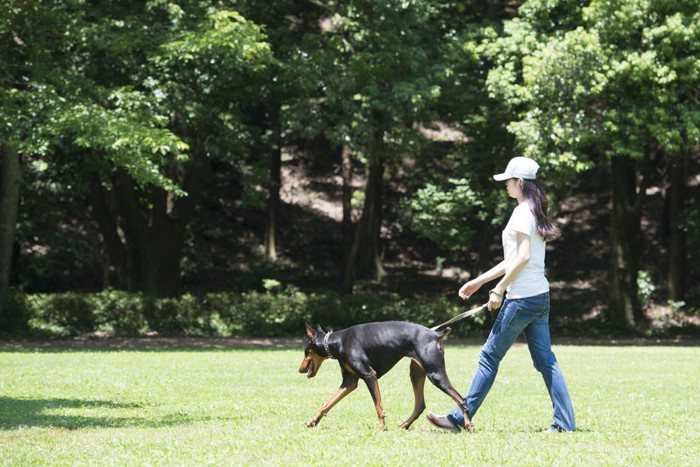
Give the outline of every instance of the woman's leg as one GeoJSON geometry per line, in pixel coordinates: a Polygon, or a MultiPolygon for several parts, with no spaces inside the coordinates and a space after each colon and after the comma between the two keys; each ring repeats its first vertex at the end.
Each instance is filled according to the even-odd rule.
{"type": "Polygon", "coordinates": [[[559,367],[554,353],[551,348],[551,341],[549,327],[549,306],[547,306],[547,312],[535,320],[525,329],[524,333],[535,368],[541,373],[553,404],[554,414],[554,422],[551,428],[558,430],[575,431],[575,420],[573,407],[564,377],[559,367]]]}
{"type": "MultiPolygon", "coordinates": [[[[472,419],[480,407],[492,386],[496,376],[500,362],[522,331],[537,316],[522,310],[521,305],[521,300],[506,300],[503,305],[493,326],[488,339],[480,353],[478,364],[465,400],[469,414],[472,419]]],[[[465,424],[463,415],[460,408],[456,408],[447,414],[447,418],[455,425],[464,428],[465,424]]]]}

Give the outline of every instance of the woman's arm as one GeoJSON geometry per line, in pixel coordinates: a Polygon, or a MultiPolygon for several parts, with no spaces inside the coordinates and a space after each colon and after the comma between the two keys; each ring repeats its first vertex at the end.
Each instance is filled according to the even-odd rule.
{"type": "Polygon", "coordinates": [[[502,302],[504,293],[507,288],[518,276],[530,260],[531,256],[531,245],[530,236],[521,232],[516,232],[516,238],[518,246],[518,251],[514,265],[512,269],[506,273],[496,286],[489,292],[489,296],[488,309],[493,310],[499,308],[502,302]]]}
{"type": "Polygon", "coordinates": [[[505,274],[505,261],[503,261],[476,278],[464,284],[459,291],[459,296],[464,299],[468,299],[472,295],[484,284],[489,282],[505,274]]]}

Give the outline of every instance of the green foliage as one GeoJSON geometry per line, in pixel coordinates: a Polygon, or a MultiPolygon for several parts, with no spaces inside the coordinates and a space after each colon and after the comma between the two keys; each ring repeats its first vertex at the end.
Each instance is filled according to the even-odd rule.
{"type": "Polygon", "coordinates": [[[139,92],[135,92],[127,88],[118,88],[108,92],[103,101],[83,103],[79,102],[62,109],[56,117],[55,130],[67,138],[71,139],[76,148],[102,154],[116,167],[124,168],[138,184],[158,186],[180,195],[186,194],[174,182],[163,174],[161,167],[175,161],[186,162],[189,145],[165,127],[167,123],[158,115],[154,115],[149,111],[153,104],[153,99],[139,92]]]}
{"type": "Polygon", "coordinates": [[[485,18],[483,14],[469,19],[469,9],[479,6],[445,3],[444,8],[456,7],[460,10],[445,27],[448,31],[438,52],[442,55],[443,65],[433,77],[440,86],[440,93],[432,107],[435,111],[435,119],[446,123],[461,132],[443,146],[441,154],[430,154],[431,146],[420,152],[425,165],[404,177],[417,188],[410,191],[403,205],[404,213],[401,219],[420,236],[433,240],[445,250],[453,252],[470,250],[475,232],[490,228],[487,224],[499,224],[503,219],[503,210],[506,206],[502,185],[494,183],[489,175],[499,172],[514,153],[514,138],[506,129],[507,122],[514,118],[511,109],[489,92],[486,80],[489,71],[493,66],[493,58],[484,51],[484,45],[498,36],[498,24],[485,18]],[[461,28],[453,29],[455,22],[465,21],[461,28]]]}
{"type": "Polygon", "coordinates": [[[102,5],[99,12],[93,10],[88,14],[88,7],[80,0],[40,5],[23,2],[10,9],[11,14],[3,15],[2,30],[13,31],[12,47],[6,48],[0,62],[9,65],[0,82],[0,125],[2,142],[9,144],[19,153],[45,156],[56,152],[88,150],[98,158],[124,169],[140,184],[159,186],[183,195],[177,184],[161,174],[160,167],[172,159],[183,160],[189,146],[167,128],[168,118],[156,108],[157,99],[132,83],[117,82],[124,74],[117,63],[138,75],[134,60],[147,45],[130,24],[108,17],[113,11],[102,5]]]}
{"type": "MultiPolygon", "coordinates": [[[[320,157],[335,157],[338,144],[349,144],[356,160],[366,164],[373,149],[390,159],[424,157],[426,143],[416,128],[443,121],[462,130],[445,153],[425,157],[416,170],[386,168],[387,186],[407,188],[406,219],[418,233],[453,251],[467,245],[481,222],[499,223],[503,201],[488,176],[507,162],[517,141],[521,153],[537,158],[548,181],[566,181],[547,172],[570,176],[591,166],[599,154],[638,157],[651,142],[672,155],[696,148],[700,137],[698,95],[699,19],[696,0],[627,1],[530,0],[521,5],[516,19],[500,22],[510,8],[498,3],[419,0],[303,2],[254,0],[243,2],[150,0],[137,2],[67,0],[60,2],[6,1],[0,20],[0,35],[6,39],[0,53],[0,143],[8,144],[27,161],[18,242],[24,258],[19,261],[17,284],[30,290],[52,291],[51,277],[92,277],[70,288],[92,291],[102,286],[100,271],[104,246],[88,218],[86,181],[98,174],[109,192],[109,175],[122,168],[134,179],[144,209],[139,221],[153,223],[154,204],[147,194],[153,185],[183,195],[189,168],[215,163],[214,169],[232,177],[231,189],[216,195],[232,218],[240,200],[260,208],[268,197],[262,187],[270,180],[266,156],[280,146],[305,158],[309,137],[322,135],[334,145],[320,157]],[[60,203],[65,209],[65,219],[40,215],[60,203]],[[55,237],[68,230],[79,235],[55,237]],[[41,205],[48,196],[57,204],[41,205]]],[[[403,316],[389,298],[361,297],[358,302],[324,293],[316,297],[289,289],[222,300],[222,309],[208,309],[193,298],[194,315],[181,303],[120,298],[116,309],[138,310],[102,320],[97,303],[85,308],[73,297],[47,310],[50,320],[70,334],[104,329],[121,335],[155,331],[169,333],[246,333],[269,327],[277,334],[289,333],[302,317],[346,324],[385,309],[387,316],[403,316]],[[257,321],[246,326],[252,308],[257,321]]],[[[687,215],[682,222],[689,234],[690,256],[699,251],[695,216],[687,215]]],[[[125,239],[125,215],[110,214],[125,239]]],[[[357,189],[352,200],[358,206],[365,194],[357,189]]],[[[395,206],[393,196],[386,196],[387,207],[395,206]]],[[[182,220],[176,209],[166,214],[182,220]]]]}
{"type": "Polygon", "coordinates": [[[510,125],[525,155],[537,158],[560,170],[577,172],[591,166],[586,154],[598,152],[609,155],[641,156],[650,141],[655,141],[666,153],[677,154],[685,148],[695,147],[700,141],[700,116],[697,104],[698,62],[698,44],[700,25],[696,2],[592,2],[583,8],[578,2],[558,1],[531,1],[522,6],[520,18],[506,23],[502,37],[483,43],[482,48],[497,64],[489,73],[488,86],[493,94],[521,113],[510,125]]]}
{"type": "Polygon", "coordinates": [[[687,279],[689,283],[697,282],[700,278],[698,268],[692,267],[692,265],[696,265],[700,260],[700,207],[697,203],[684,210],[678,217],[677,225],[673,226],[681,229],[685,232],[687,244],[687,255],[688,265],[690,265],[689,272],[687,279]]]}
{"type": "Polygon", "coordinates": [[[638,291],[641,308],[644,310],[648,309],[652,302],[652,296],[656,289],[656,287],[653,275],[650,271],[643,270],[639,270],[637,279],[638,291]]]}
{"type": "Polygon", "coordinates": [[[441,94],[441,84],[446,78],[445,66],[440,57],[441,31],[435,29],[438,11],[431,2],[417,1],[390,1],[382,2],[349,1],[329,4],[328,16],[323,28],[318,34],[307,34],[288,65],[296,74],[300,95],[283,108],[284,118],[291,130],[310,135],[323,134],[336,145],[347,144],[357,153],[368,156],[370,144],[380,135],[385,146],[380,156],[388,159],[405,151],[413,151],[417,142],[416,134],[410,127],[416,121],[431,121],[433,109],[441,94]]]}
{"type": "MultiPolygon", "coordinates": [[[[316,293],[305,293],[294,287],[289,286],[274,293],[253,291],[241,294],[212,293],[201,296],[186,295],[176,298],[158,299],[150,296],[110,290],[94,294],[64,293],[60,294],[15,294],[10,303],[10,314],[16,318],[23,317],[27,320],[23,325],[30,335],[49,337],[63,337],[94,333],[113,336],[135,336],[152,334],[186,336],[297,336],[302,335],[305,323],[318,323],[329,329],[338,329],[365,322],[395,320],[416,322],[429,326],[441,323],[463,310],[461,305],[442,298],[427,300],[402,298],[397,295],[357,294],[341,296],[334,292],[316,293]]],[[[482,316],[452,326],[456,335],[480,329],[484,322],[482,316]]]]}
{"type": "Polygon", "coordinates": [[[468,180],[464,179],[449,179],[450,187],[445,190],[431,183],[418,190],[415,195],[408,203],[411,214],[409,218],[409,226],[422,236],[436,242],[445,249],[455,251],[469,244],[474,232],[469,226],[472,216],[480,221],[485,221],[487,216],[481,196],[472,189],[468,180]]]}
{"type": "Polygon", "coordinates": [[[683,211],[679,216],[677,225],[673,227],[679,228],[685,231],[688,236],[688,238],[692,245],[700,245],[700,206],[696,204],[683,211]]]}
{"type": "Polygon", "coordinates": [[[25,335],[31,332],[29,323],[32,317],[31,307],[27,304],[27,296],[21,292],[11,291],[8,296],[6,305],[6,309],[11,311],[0,316],[0,327],[5,330],[8,330],[18,335],[25,335]]]}
{"type": "Polygon", "coordinates": [[[64,329],[71,334],[77,334],[89,332],[94,329],[97,321],[91,305],[90,300],[80,294],[74,293],[67,293],[51,297],[49,300],[43,300],[41,296],[28,297],[28,301],[31,307],[37,309],[41,309],[41,319],[53,325],[64,329]]]}
{"type": "Polygon", "coordinates": [[[95,6],[78,1],[52,3],[41,8],[31,2],[10,2],[13,6],[0,24],[0,31],[11,31],[15,39],[0,56],[0,63],[11,65],[0,80],[0,142],[8,142],[19,154],[46,155],[57,152],[90,154],[93,159],[107,162],[110,167],[125,169],[139,186],[153,185],[184,196],[178,181],[168,175],[166,168],[186,162],[192,150],[232,159],[246,143],[247,132],[242,122],[240,101],[259,96],[250,91],[256,74],[271,62],[270,48],[260,27],[235,12],[222,9],[214,2],[202,2],[184,7],[175,3],[158,1],[124,5],[119,2],[102,2],[95,6]]]}

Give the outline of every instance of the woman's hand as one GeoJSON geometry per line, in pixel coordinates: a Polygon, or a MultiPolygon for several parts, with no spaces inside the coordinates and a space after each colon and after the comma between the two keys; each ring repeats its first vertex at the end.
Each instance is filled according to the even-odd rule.
{"type": "Polygon", "coordinates": [[[463,285],[459,290],[458,295],[463,299],[467,299],[477,291],[478,291],[481,286],[481,283],[475,280],[471,280],[463,285]]]}
{"type": "Polygon", "coordinates": [[[500,308],[503,301],[503,292],[497,289],[493,289],[489,291],[489,300],[487,304],[487,307],[491,312],[500,308]]]}

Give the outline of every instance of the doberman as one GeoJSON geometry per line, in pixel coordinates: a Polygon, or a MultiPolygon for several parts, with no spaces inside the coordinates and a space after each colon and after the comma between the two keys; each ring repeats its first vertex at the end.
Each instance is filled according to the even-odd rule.
{"type": "Polygon", "coordinates": [[[461,395],[455,390],[446,373],[445,366],[443,340],[451,333],[451,328],[435,331],[414,323],[391,321],[361,324],[337,331],[325,332],[319,324],[316,331],[306,323],[306,333],[309,339],[305,349],[305,357],[299,369],[299,373],[306,373],[308,378],[315,377],[323,361],[329,358],[338,360],[342,375],[342,383],[335,395],[322,406],[314,417],[306,421],[306,426],[313,427],[342,399],[356,388],[360,378],[365,382],[373,399],[379,421],[379,431],[385,428],[385,415],[378,383],[378,379],[394,367],[396,363],[404,357],[410,358],[410,376],[415,398],[414,411],[399,427],[407,430],[425,409],[424,386],[426,376],[437,387],[452,398],[459,406],[463,412],[467,430],[473,431],[466,405],[461,395]]]}

